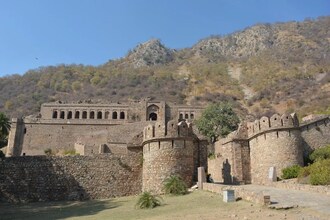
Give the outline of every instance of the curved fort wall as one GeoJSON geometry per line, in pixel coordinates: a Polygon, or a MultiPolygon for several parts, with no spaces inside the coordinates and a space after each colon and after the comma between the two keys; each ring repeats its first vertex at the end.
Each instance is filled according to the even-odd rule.
{"type": "Polygon", "coordinates": [[[286,167],[293,165],[303,165],[303,154],[307,155],[313,150],[324,146],[330,143],[330,121],[329,116],[325,116],[315,117],[310,120],[304,121],[300,126],[296,114],[286,114],[280,115],[276,114],[271,117],[263,117],[259,120],[241,124],[240,128],[229,135],[225,138],[218,141],[215,145],[215,159],[208,162],[209,170],[216,181],[228,183],[249,183],[266,184],[269,180],[269,172],[271,167],[275,167],[276,171],[277,177],[281,177],[281,170],[286,167]]]}
{"type": "Polygon", "coordinates": [[[194,170],[194,152],[196,148],[193,137],[191,125],[183,121],[178,124],[174,121],[169,121],[167,127],[162,123],[156,123],[155,126],[151,125],[144,128],[143,157],[143,172],[142,191],[149,191],[155,193],[163,193],[163,184],[166,179],[167,178],[172,175],[177,175],[181,177],[189,187],[192,185],[194,170]]]}
{"type": "Polygon", "coordinates": [[[281,170],[286,167],[294,165],[303,165],[303,154],[301,134],[299,128],[299,123],[296,115],[285,114],[281,116],[274,114],[271,118],[263,117],[259,120],[257,120],[252,124],[251,122],[248,126],[248,133],[250,137],[250,142],[249,140],[250,147],[251,179],[252,183],[266,184],[268,180],[269,171],[271,167],[275,167],[279,176],[281,176],[281,170]]]}

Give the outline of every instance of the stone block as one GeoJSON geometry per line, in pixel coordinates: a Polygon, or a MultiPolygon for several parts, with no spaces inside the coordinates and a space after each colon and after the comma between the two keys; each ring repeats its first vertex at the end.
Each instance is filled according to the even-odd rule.
{"type": "Polygon", "coordinates": [[[223,193],[223,201],[228,203],[229,202],[233,202],[237,201],[235,199],[235,195],[234,190],[224,190],[223,193]]]}

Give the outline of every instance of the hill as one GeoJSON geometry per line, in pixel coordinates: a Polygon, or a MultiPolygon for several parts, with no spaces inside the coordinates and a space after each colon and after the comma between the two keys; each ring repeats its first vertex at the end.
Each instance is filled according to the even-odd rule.
{"type": "Polygon", "coordinates": [[[302,22],[293,22],[269,24],[258,24],[241,31],[225,36],[212,36],[201,40],[190,48],[176,50],[168,48],[156,39],[140,44],[128,52],[127,56],[116,60],[111,60],[101,66],[68,65],[48,66],[29,71],[22,75],[13,75],[0,78],[0,110],[11,116],[15,117],[37,113],[42,103],[58,100],[67,101],[73,101],[90,99],[101,100],[123,101],[148,97],[152,99],[165,100],[179,103],[204,104],[211,102],[226,100],[232,102],[237,111],[243,116],[250,114],[259,117],[260,115],[296,111],[302,116],[312,113],[330,113],[330,17],[321,17],[314,20],[306,20],[302,22]]]}

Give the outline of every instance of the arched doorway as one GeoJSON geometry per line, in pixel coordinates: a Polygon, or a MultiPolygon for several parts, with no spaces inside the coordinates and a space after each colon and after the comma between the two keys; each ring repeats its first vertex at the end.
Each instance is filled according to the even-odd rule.
{"type": "Polygon", "coordinates": [[[147,112],[147,120],[150,121],[157,121],[159,116],[159,107],[157,105],[153,104],[149,106],[148,105],[147,112]]]}
{"type": "Polygon", "coordinates": [[[155,113],[150,113],[149,116],[149,120],[152,121],[157,121],[157,114],[155,113]]]}

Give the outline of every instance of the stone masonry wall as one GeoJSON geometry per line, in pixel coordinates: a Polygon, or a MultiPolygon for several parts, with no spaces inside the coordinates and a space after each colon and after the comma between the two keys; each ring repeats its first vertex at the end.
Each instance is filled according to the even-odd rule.
{"type": "Polygon", "coordinates": [[[330,121],[329,117],[307,123],[301,126],[301,134],[303,138],[304,142],[304,148],[305,154],[307,154],[311,152],[311,151],[324,146],[328,144],[330,144],[330,121]]]}
{"type": "Polygon", "coordinates": [[[302,141],[300,133],[300,130],[296,129],[291,129],[293,130],[275,131],[271,132],[262,134],[250,140],[251,175],[251,179],[253,184],[266,184],[268,180],[269,171],[270,167],[276,167],[277,172],[277,176],[281,176],[281,170],[286,167],[294,165],[303,165],[302,147],[302,141]]]}
{"type": "Polygon", "coordinates": [[[141,151],[135,150],[130,150],[128,155],[115,156],[111,155],[83,156],[71,156],[59,157],[37,156],[11,157],[0,160],[0,201],[11,202],[24,202],[66,200],[98,199],[139,194],[142,187],[142,155],[141,151]]]}
{"type": "MultiPolygon", "coordinates": [[[[73,150],[75,143],[85,144],[88,147],[99,149],[98,148],[101,144],[116,145],[122,146],[127,144],[133,137],[135,135],[141,132],[141,127],[145,126],[148,122],[136,122],[136,123],[117,125],[93,124],[81,124],[65,123],[61,124],[43,123],[29,123],[17,124],[16,128],[19,127],[25,132],[18,133],[13,131],[10,135],[10,139],[15,139],[15,141],[9,143],[9,149],[15,148],[13,156],[26,155],[44,155],[44,150],[50,148],[54,152],[65,150],[73,150]],[[17,145],[12,146],[14,143],[17,145]],[[17,137],[18,134],[21,137],[17,137]],[[20,147],[16,146],[21,145],[20,147]]],[[[8,157],[10,156],[7,152],[8,157]]]]}
{"type": "Polygon", "coordinates": [[[143,146],[143,191],[150,191],[154,193],[162,193],[163,183],[165,179],[172,175],[178,175],[185,181],[188,186],[192,185],[194,169],[193,153],[194,149],[194,145],[192,140],[170,140],[164,140],[147,143],[143,146]]]}
{"type": "Polygon", "coordinates": [[[215,143],[215,158],[208,161],[208,173],[210,173],[212,177],[215,182],[222,182],[227,184],[250,183],[250,155],[248,143],[247,141],[232,140],[223,142],[225,140],[221,140],[215,143]]]}

